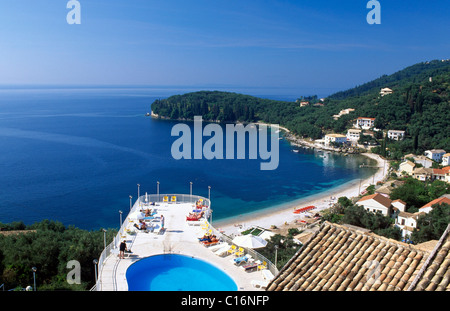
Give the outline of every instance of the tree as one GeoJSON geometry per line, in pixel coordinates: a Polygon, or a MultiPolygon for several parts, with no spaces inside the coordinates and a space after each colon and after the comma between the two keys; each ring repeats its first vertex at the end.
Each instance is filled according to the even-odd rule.
{"type": "MultiPolygon", "coordinates": [[[[55,289],[74,290],[86,290],[94,285],[94,267],[91,260],[99,257],[103,247],[103,230],[87,231],[72,227],[65,227],[62,223],[45,220],[26,227],[22,230],[27,230],[22,233],[7,235],[0,235],[0,278],[7,288],[24,287],[34,282],[30,267],[37,266],[39,277],[37,283],[38,288],[49,290],[55,289]],[[81,285],[69,285],[66,281],[67,270],[66,265],[69,260],[77,260],[81,266],[81,285]]],[[[111,241],[118,231],[109,228],[106,235],[107,241],[111,241]]],[[[14,225],[1,225],[2,228],[10,228],[14,229],[14,225]]]]}
{"type": "Polygon", "coordinates": [[[338,204],[342,206],[344,209],[352,205],[353,204],[352,200],[348,199],[350,198],[343,196],[345,197],[339,197],[338,200],[338,204]]]}
{"type": "Polygon", "coordinates": [[[410,212],[414,212],[424,205],[441,196],[446,193],[450,193],[450,185],[444,181],[436,180],[429,182],[423,182],[410,177],[405,180],[405,184],[398,187],[394,188],[389,197],[393,200],[400,199],[407,203],[407,210],[410,212]]]}
{"type": "Polygon", "coordinates": [[[362,207],[358,205],[353,205],[346,208],[345,211],[344,217],[342,218],[342,222],[348,224],[366,228],[378,234],[386,237],[395,239],[399,240],[401,237],[401,231],[397,228],[392,227],[393,221],[390,217],[382,215],[380,212],[375,213],[367,211],[362,207]]]}
{"type": "Polygon", "coordinates": [[[279,234],[272,236],[265,247],[261,249],[258,249],[258,252],[273,262],[275,262],[275,255],[277,252],[277,268],[280,269],[288,262],[301,246],[294,242],[294,241],[291,234],[294,234],[299,231],[292,231],[288,236],[284,236],[279,234]],[[277,249],[275,252],[275,247],[277,249]]]}
{"type": "Polygon", "coordinates": [[[425,183],[411,177],[406,179],[404,184],[400,186],[393,189],[389,197],[393,200],[400,199],[405,202],[407,207],[407,211],[412,212],[416,210],[430,201],[429,198],[430,198],[425,188],[425,183]]]}
{"type": "Polygon", "coordinates": [[[450,223],[450,205],[445,203],[443,204],[434,204],[431,211],[424,215],[419,217],[417,221],[417,230],[414,231],[411,236],[411,240],[415,243],[420,243],[425,242],[431,240],[439,240],[445,230],[450,223]]]}

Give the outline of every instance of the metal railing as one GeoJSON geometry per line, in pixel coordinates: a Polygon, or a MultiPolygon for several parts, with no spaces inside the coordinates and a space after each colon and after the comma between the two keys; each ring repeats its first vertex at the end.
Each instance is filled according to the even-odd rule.
{"type": "MultiPolygon", "coordinates": [[[[130,210],[130,214],[131,213],[137,210],[135,209],[146,207],[148,202],[150,208],[150,203],[170,203],[174,204],[179,203],[194,203],[200,200],[203,200],[203,204],[209,208],[211,207],[211,203],[209,199],[197,195],[179,194],[147,194],[145,195],[141,195],[136,201],[133,206],[130,210]]],[[[128,215],[123,220],[118,232],[113,240],[102,252],[99,257],[97,270],[98,275],[100,275],[105,261],[111,254],[113,250],[117,250],[121,239],[128,223],[128,215]]],[[[101,291],[102,287],[101,280],[100,281],[96,275],[97,279],[96,284],[89,291],[101,291]]]]}
{"type": "MultiPolygon", "coordinates": [[[[264,256],[257,252],[256,250],[244,247],[243,248],[246,253],[250,254],[255,260],[259,260],[261,263],[266,262],[267,264],[267,268],[275,277],[279,272],[276,266],[269,260],[264,256]]],[[[232,238],[218,231],[218,230],[211,226],[212,232],[217,237],[223,241],[231,245],[235,244],[232,238]]]]}
{"type": "MultiPolygon", "coordinates": [[[[144,195],[141,195],[136,201],[130,211],[130,214],[140,208],[151,207],[150,203],[170,203],[174,204],[179,203],[194,203],[200,200],[203,200],[203,205],[211,209],[211,201],[208,199],[198,195],[178,194],[148,194],[144,195]]],[[[117,234],[113,240],[102,252],[98,260],[98,274],[100,275],[105,261],[111,254],[113,250],[117,250],[122,236],[128,223],[128,214],[123,221],[121,226],[117,234]]],[[[267,268],[275,277],[279,271],[273,263],[264,256],[252,249],[244,248],[245,252],[249,254],[256,260],[267,263],[267,268]]],[[[207,219],[206,221],[207,225],[217,237],[230,244],[234,244],[231,238],[215,229],[207,219]]],[[[102,291],[102,286],[101,281],[97,277],[97,282],[91,289],[91,291],[102,291]]]]}

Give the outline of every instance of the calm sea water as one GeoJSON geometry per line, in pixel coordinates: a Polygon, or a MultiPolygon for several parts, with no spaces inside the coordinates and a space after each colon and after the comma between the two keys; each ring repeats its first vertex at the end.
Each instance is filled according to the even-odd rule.
{"type": "Polygon", "coordinates": [[[156,193],[156,183],[160,181],[160,193],[189,193],[192,181],[194,194],[206,196],[210,185],[215,220],[233,217],[285,203],[335,187],[354,179],[367,176],[371,171],[358,169],[359,164],[369,161],[364,157],[328,154],[325,159],[310,149],[294,153],[288,142],[280,139],[280,159],[278,169],[273,171],[260,171],[260,160],[174,160],[169,149],[176,138],[171,136],[171,129],[177,122],[156,120],[145,116],[150,110],[150,105],[155,99],[185,92],[174,89],[128,88],[36,89],[0,89],[0,222],[24,221],[27,225],[47,218],[86,229],[119,227],[119,211],[129,212],[129,195],[133,195],[133,203],[137,196],[137,183],[141,184],[139,193],[156,193]]]}

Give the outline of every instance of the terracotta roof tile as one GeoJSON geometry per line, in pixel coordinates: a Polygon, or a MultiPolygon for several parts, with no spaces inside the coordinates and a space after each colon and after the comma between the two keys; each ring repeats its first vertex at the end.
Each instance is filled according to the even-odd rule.
{"type": "Polygon", "coordinates": [[[441,197],[436,199],[435,199],[421,207],[422,208],[430,207],[435,204],[444,204],[442,203],[450,204],[450,199],[446,197],[441,197]]]}
{"type": "Polygon", "coordinates": [[[392,201],[388,198],[378,193],[374,193],[376,194],[368,195],[363,197],[357,202],[355,203],[358,204],[359,202],[363,202],[372,199],[376,201],[384,206],[388,208],[391,206],[392,201]]]}
{"type": "Polygon", "coordinates": [[[269,283],[267,290],[272,291],[393,291],[420,290],[450,290],[450,238],[450,234],[437,245],[434,253],[416,248],[412,245],[387,239],[373,234],[326,222],[321,227],[285,266],[275,278],[269,283]]]}

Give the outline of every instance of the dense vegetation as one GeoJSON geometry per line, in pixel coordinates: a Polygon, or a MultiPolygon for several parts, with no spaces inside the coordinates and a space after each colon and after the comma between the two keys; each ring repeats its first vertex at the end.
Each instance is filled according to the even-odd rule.
{"type": "Polygon", "coordinates": [[[450,204],[437,204],[433,206],[432,211],[420,217],[417,222],[417,230],[414,231],[410,239],[415,243],[420,243],[425,242],[431,240],[439,240],[446,228],[450,222],[450,204]]]}
{"type": "MultiPolygon", "coordinates": [[[[98,259],[104,247],[104,235],[103,230],[93,231],[87,231],[72,227],[66,227],[60,223],[44,220],[44,221],[27,226],[20,222],[5,224],[0,223],[0,285],[4,284],[4,289],[23,288],[33,285],[33,278],[32,267],[36,267],[36,286],[38,290],[89,290],[95,283],[95,271],[93,260],[98,259]],[[73,268],[67,268],[67,263],[72,260],[80,262],[81,284],[68,284],[67,279],[68,274],[73,268]]],[[[110,243],[117,232],[113,230],[106,230],[106,242],[110,243]]]]}
{"type": "Polygon", "coordinates": [[[378,213],[370,212],[358,205],[353,204],[351,200],[346,197],[340,197],[337,204],[336,204],[325,213],[324,214],[322,220],[332,222],[332,223],[347,224],[356,226],[368,229],[376,233],[376,234],[397,240],[401,240],[401,230],[397,227],[393,226],[395,220],[390,217],[378,213]]]}
{"type": "Polygon", "coordinates": [[[316,96],[302,97],[297,101],[308,100],[311,105],[300,107],[299,102],[291,102],[263,99],[241,94],[213,91],[204,91],[173,96],[153,102],[152,111],[162,117],[174,119],[190,119],[199,114],[205,120],[227,122],[262,122],[278,124],[286,127],[299,136],[315,139],[320,138],[327,132],[345,133],[347,129],[352,127],[354,120],[359,116],[376,118],[375,127],[382,130],[396,129],[406,131],[406,138],[402,141],[388,141],[379,133],[375,133],[374,142],[380,145],[374,151],[393,159],[398,159],[406,153],[421,153],[425,150],[435,148],[450,150],[450,121],[450,62],[437,60],[411,66],[391,75],[385,76],[352,89],[331,95],[322,102],[316,96]],[[335,120],[332,116],[347,108],[352,108],[356,110],[335,120]],[[380,88],[390,87],[394,93],[380,97],[380,88]]]}
{"type": "Polygon", "coordinates": [[[412,213],[417,212],[419,208],[432,201],[440,197],[445,194],[450,194],[450,184],[443,181],[437,180],[432,181],[426,180],[428,181],[423,182],[411,177],[407,177],[404,184],[393,189],[390,195],[390,199],[394,200],[399,199],[405,202],[407,210],[405,211],[412,213]]]}
{"type": "MultiPolygon", "coordinates": [[[[360,206],[354,204],[353,201],[346,197],[341,197],[336,204],[325,213],[323,219],[335,223],[348,224],[368,229],[379,235],[396,240],[401,240],[402,238],[400,229],[394,226],[394,218],[385,216],[379,213],[369,212],[360,206]]],[[[448,183],[438,180],[423,182],[408,176],[403,185],[395,187],[390,196],[392,200],[400,199],[406,203],[406,211],[410,213],[418,212],[419,208],[445,194],[450,193],[450,186],[448,183]]],[[[417,223],[417,230],[411,237],[412,243],[421,243],[433,239],[439,239],[450,222],[450,205],[446,204],[442,204],[433,207],[432,212],[419,216],[417,223]]]]}
{"type": "MultiPolygon", "coordinates": [[[[324,214],[323,220],[329,221],[335,223],[354,225],[360,227],[368,229],[377,234],[385,237],[397,240],[402,240],[401,231],[399,227],[393,226],[394,222],[393,218],[378,213],[370,212],[358,205],[353,204],[352,201],[345,197],[341,197],[336,205],[324,214]]],[[[411,242],[416,244],[432,240],[437,240],[441,237],[450,221],[450,204],[437,204],[433,206],[432,212],[419,216],[417,223],[417,230],[415,230],[410,238],[411,242]]]]}
{"type": "Polygon", "coordinates": [[[263,248],[256,250],[261,254],[267,258],[273,263],[276,264],[278,269],[281,269],[292,257],[300,248],[302,246],[298,244],[293,240],[293,236],[301,232],[297,228],[292,228],[288,230],[288,235],[284,236],[279,234],[274,235],[268,240],[268,244],[263,248]],[[275,261],[275,256],[277,257],[275,261]]]}

